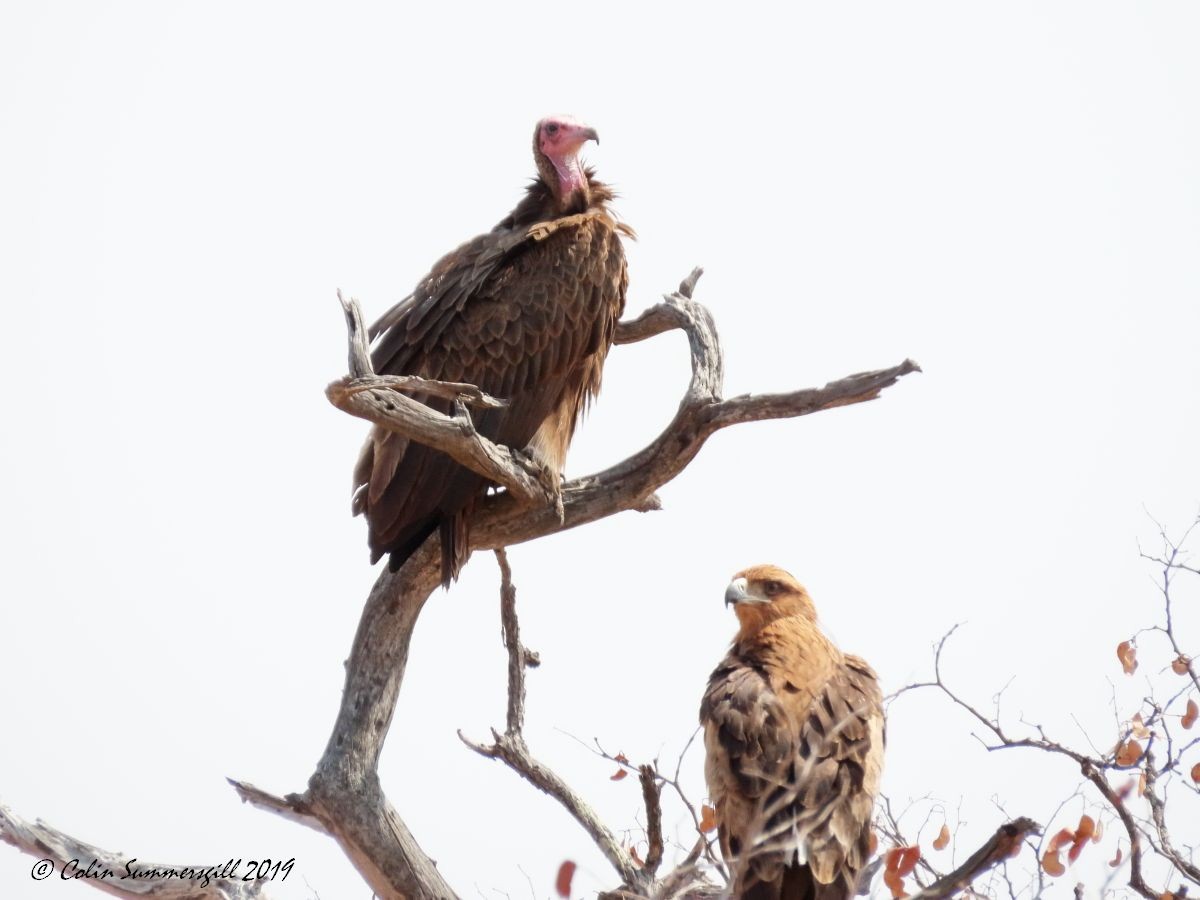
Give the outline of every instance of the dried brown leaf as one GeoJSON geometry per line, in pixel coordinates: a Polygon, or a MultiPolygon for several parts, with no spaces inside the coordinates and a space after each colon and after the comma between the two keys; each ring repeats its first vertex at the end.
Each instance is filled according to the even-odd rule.
{"type": "Polygon", "coordinates": [[[1096,826],[1096,821],[1090,816],[1084,813],[1081,818],[1075,834],[1075,841],[1078,842],[1092,838],[1095,834],[1096,826]]]}
{"type": "Polygon", "coordinates": [[[1148,739],[1151,735],[1151,731],[1145,726],[1142,714],[1136,713],[1131,721],[1131,731],[1134,736],[1141,739],[1148,739]]]}
{"type": "Polygon", "coordinates": [[[1195,783],[1200,784],[1200,763],[1195,764],[1190,771],[1190,776],[1195,783]]]}
{"type": "Polygon", "coordinates": [[[1179,675],[1187,675],[1189,671],[1191,662],[1190,658],[1185,655],[1181,654],[1171,663],[1172,671],[1179,675]]]}
{"type": "Polygon", "coordinates": [[[1057,832],[1051,839],[1047,847],[1047,853],[1056,853],[1063,847],[1074,843],[1075,835],[1071,830],[1064,828],[1057,832]]]}
{"type": "Polygon", "coordinates": [[[1064,874],[1066,869],[1060,860],[1058,850],[1053,851],[1047,851],[1043,856],[1041,863],[1042,869],[1049,875],[1053,877],[1058,877],[1064,874]]]}
{"type": "Polygon", "coordinates": [[[1120,746],[1117,751],[1115,757],[1115,761],[1118,766],[1131,766],[1136,764],[1141,758],[1143,754],[1143,750],[1140,744],[1136,740],[1130,739],[1120,746]]]}
{"type": "Polygon", "coordinates": [[[1138,797],[1144,796],[1146,788],[1147,781],[1145,772],[1144,771],[1139,774],[1137,793],[1138,797]]]}
{"type": "Polygon", "coordinates": [[[571,886],[576,867],[576,862],[569,860],[565,860],[560,866],[557,874],[555,883],[556,891],[560,897],[569,897],[571,892],[571,886]]]}
{"type": "Polygon", "coordinates": [[[939,833],[932,845],[935,850],[943,850],[948,846],[950,839],[950,833],[946,824],[943,824],[939,833]]]}
{"type": "Polygon", "coordinates": [[[914,845],[902,849],[896,871],[901,878],[906,877],[911,874],[920,858],[921,854],[919,846],[914,845]]]}
{"type": "Polygon", "coordinates": [[[1137,669],[1136,648],[1129,640],[1120,643],[1117,648],[1117,656],[1126,675],[1132,675],[1137,669]]]}
{"type": "Polygon", "coordinates": [[[1118,867],[1121,863],[1123,856],[1123,852],[1120,846],[1118,845],[1113,859],[1109,861],[1108,865],[1113,868],[1118,867]]]}
{"type": "Polygon", "coordinates": [[[623,779],[628,775],[628,769],[624,767],[628,765],[628,759],[623,753],[619,753],[614,759],[620,766],[616,772],[609,779],[616,782],[623,779]]]}
{"type": "Polygon", "coordinates": [[[1095,825],[1091,840],[1093,843],[1097,843],[1102,839],[1104,832],[1104,826],[1103,821],[1095,821],[1095,825]]]}
{"type": "Polygon", "coordinates": [[[701,832],[708,833],[716,829],[718,825],[716,818],[715,808],[704,803],[701,810],[701,818],[699,827],[701,832]]]}
{"type": "Polygon", "coordinates": [[[1185,729],[1190,729],[1196,722],[1198,717],[1200,717],[1200,711],[1195,700],[1190,698],[1186,707],[1186,711],[1181,720],[1181,726],[1185,729]]]}
{"type": "Polygon", "coordinates": [[[890,889],[893,900],[899,900],[908,896],[904,888],[903,879],[894,869],[889,868],[885,872],[883,879],[885,885],[890,889]]]}

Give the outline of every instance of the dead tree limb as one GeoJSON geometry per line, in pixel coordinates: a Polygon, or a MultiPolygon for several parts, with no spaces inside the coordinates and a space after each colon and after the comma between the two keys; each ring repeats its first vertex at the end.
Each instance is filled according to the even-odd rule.
{"type": "Polygon", "coordinates": [[[361,311],[353,298],[348,304],[339,293],[348,328],[350,374],[326,387],[326,396],[333,405],[345,412],[398,432],[447,454],[458,462],[503,487],[522,502],[555,502],[556,479],[519,450],[500,446],[476,432],[466,407],[472,405],[492,408],[506,405],[506,401],[491,397],[473,385],[434,381],[413,376],[381,376],[375,374],[371,365],[361,311]],[[437,412],[418,400],[404,395],[401,391],[453,399],[456,405],[456,413],[452,418],[437,412]]]}
{"type": "Polygon", "coordinates": [[[646,829],[648,844],[648,850],[643,869],[650,877],[654,877],[662,861],[664,852],[661,799],[662,787],[653,766],[643,764],[639,769],[639,780],[643,795],[643,800],[647,816],[646,829]]]}
{"type": "MultiPolygon", "coordinates": [[[[537,664],[537,659],[520,641],[514,588],[505,550],[496,550],[501,572],[501,608],[502,630],[508,655],[507,726],[504,735],[492,730],[493,742],[486,744],[470,740],[459,731],[459,737],[468,747],[486,758],[502,761],[524,779],[560,803],[586,831],[613,867],[623,883],[618,893],[627,897],[663,897],[656,876],[665,851],[662,829],[661,787],[655,767],[643,765],[638,770],[647,816],[648,854],[640,865],[621,844],[588,803],[551,769],[532,755],[524,739],[525,668],[537,664]]],[[[703,879],[693,859],[686,863],[688,871],[701,883],[703,879]]],[[[677,876],[672,883],[680,882],[675,892],[686,886],[677,876]]]]}
{"type": "MultiPolygon", "coordinates": [[[[616,343],[631,343],[675,328],[686,332],[691,350],[692,380],[674,418],[658,438],[635,455],[597,474],[562,485],[561,506],[548,502],[543,479],[531,471],[518,451],[491,444],[456,420],[466,415],[463,402],[454,418],[412,409],[399,393],[389,393],[395,409],[381,411],[380,389],[358,389],[345,379],[330,397],[340,409],[357,402],[354,398],[374,398],[368,405],[346,410],[441,450],[507,489],[483,501],[472,523],[471,549],[497,549],[588,523],[624,510],[653,508],[655,491],[683,471],[711,435],[723,427],[758,419],[796,417],[871,399],[920,367],[908,360],[887,369],[850,376],[820,388],[783,394],[722,399],[723,360],[710,312],[692,299],[698,268],[670,295],[636,319],[618,326],[616,343]]],[[[440,547],[435,534],[397,572],[383,571],[367,600],[347,666],[342,703],[328,744],[305,793],[280,798],[245,784],[234,784],[244,799],[270,811],[297,816],[335,837],[379,898],[448,898],[456,895],[418,845],[382,791],[375,768],[392,719],[407,660],[410,639],[423,605],[439,582],[440,547]]],[[[351,382],[371,370],[360,315],[352,304],[344,305],[349,326],[351,382]]]]}
{"type": "Polygon", "coordinates": [[[585,830],[626,884],[641,883],[639,869],[611,830],[607,828],[591,806],[556,773],[532,755],[523,736],[525,688],[524,673],[530,659],[529,652],[520,642],[515,603],[515,590],[505,552],[497,549],[496,554],[502,572],[501,595],[502,630],[508,655],[508,684],[507,725],[504,734],[492,731],[493,743],[484,744],[470,740],[460,731],[457,735],[468,747],[486,758],[502,761],[528,782],[559,802],[585,830]]]}
{"type": "Polygon", "coordinates": [[[909,900],[944,900],[954,896],[992,868],[1020,852],[1026,836],[1040,834],[1040,826],[1029,818],[1019,818],[1001,826],[993,836],[961,865],[950,873],[912,895],[909,900]]]}
{"type": "Polygon", "coordinates": [[[114,896],[131,900],[250,900],[261,897],[265,881],[243,880],[248,874],[244,866],[235,866],[233,860],[207,865],[172,865],[143,861],[133,857],[103,850],[57,830],[40,821],[30,822],[22,819],[5,806],[0,805],[0,839],[38,859],[31,872],[31,880],[38,881],[51,877],[57,880],[79,880],[114,896]]]}

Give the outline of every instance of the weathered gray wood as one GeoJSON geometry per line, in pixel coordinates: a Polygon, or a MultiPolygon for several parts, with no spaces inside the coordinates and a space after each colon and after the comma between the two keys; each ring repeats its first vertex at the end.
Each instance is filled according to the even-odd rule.
{"type": "MultiPolygon", "coordinates": [[[[94,846],[57,830],[39,820],[31,823],[19,817],[4,805],[0,805],[0,839],[37,859],[31,870],[31,884],[46,878],[76,880],[75,873],[85,873],[78,881],[125,900],[251,900],[264,897],[263,891],[266,881],[241,881],[247,873],[245,861],[238,868],[225,861],[200,865],[172,865],[144,861],[131,854],[113,853],[94,846]],[[171,874],[145,876],[154,872],[171,874]]],[[[35,896],[38,889],[30,887],[29,896],[35,896]]]]}
{"type": "Polygon", "coordinates": [[[516,593],[505,551],[497,548],[496,553],[501,571],[501,611],[502,631],[508,656],[508,701],[505,733],[500,734],[493,730],[493,743],[485,744],[470,740],[459,730],[458,735],[465,745],[486,758],[502,761],[527,781],[560,803],[588,834],[614,868],[624,884],[645,888],[653,884],[653,873],[640,870],[609,828],[603,823],[595,810],[554,771],[533,756],[524,739],[525,668],[538,659],[520,642],[519,621],[516,611],[516,593]]]}
{"type": "MultiPolygon", "coordinates": [[[[692,378],[675,417],[655,441],[629,458],[597,474],[562,485],[560,509],[550,502],[544,484],[521,454],[490,443],[454,418],[443,416],[404,396],[375,389],[351,391],[345,378],[330,398],[338,407],[435,447],[507,489],[482,502],[471,528],[471,550],[500,548],[571,528],[623,511],[657,509],[656,490],[684,470],[713,432],[730,425],[761,419],[799,416],[872,399],[918,367],[909,360],[885,370],[850,376],[820,388],[781,394],[722,399],[723,359],[712,315],[691,297],[701,270],[697,269],[670,295],[636,319],[618,326],[616,343],[632,343],[675,329],[684,330],[691,349],[692,378]]],[[[440,549],[436,533],[395,574],[385,570],[376,581],[364,610],[349,659],[341,708],[325,751],[304,794],[276,797],[247,784],[233,783],[245,800],[326,831],[336,839],[379,898],[450,898],[456,896],[406,828],[380,787],[375,767],[389,729],[403,677],[412,633],[422,608],[439,582],[440,549]]],[[[360,315],[353,304],[344,304],[349,328],[351,379],[371,376],[360,315]]],[[[540,772],[535,761],[520,760],[539,786],[569,805],[570,789],[551,773],[540,772]]],[[[497,735],[498,755],[525,749],[497,735]]],[[[576,818],[588,819],[586,805],[580,799],[576,818]]],[[[598,822],[592,836],[608,831],[598,822]]]]}
{"type": "Polygon", "coordinates": [[[558,474],[548,472],[523,453],[496,444],[476,432],[466,407],[472,405],[494,408],[506,405],[506,400],[491,397],[474,385],[435,381],[414,376],[379,376],[373,372],[361,310],[356,300],[345,301],[339,290],[338,296],[345,314],[348,332],[350,374],[326,386],[326,396],[333,405],[345,412],[398,432],[447,454],[458,462],[503,487],[522,502],[557,503],[558,474]],[[456,400],[456,414],[452,417],[441,414],[401,391],[438,396],[456,400]]]}
{"type": "Polygon", "coordinates": [[[441,580],[435,542],[426,544],[395,574],[384,568],[368,597],[348,662],[342,702],[329,742],[305,793],[276,797],[247,784],[234,783],[241,797],[254,805],[304,821],[334,837],[378,897],[427,900],[456,897],[388,800],[378,781],[377,764],[390,724],[405,671],[412,632],[423,605],[441,580]]]}

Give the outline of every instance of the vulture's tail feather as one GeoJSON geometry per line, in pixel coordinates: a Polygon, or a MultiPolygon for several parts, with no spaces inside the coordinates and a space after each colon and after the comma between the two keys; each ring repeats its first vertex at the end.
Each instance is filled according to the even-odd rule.
{"type": "Polygon", "coordinates": [[[389,569],[393,572],[397,572],[425,541],[431,535],[438,529],[439,519],[436,515],[428,517],[409,530],[407,536],[403,537],[389,553],[389,569]]]}

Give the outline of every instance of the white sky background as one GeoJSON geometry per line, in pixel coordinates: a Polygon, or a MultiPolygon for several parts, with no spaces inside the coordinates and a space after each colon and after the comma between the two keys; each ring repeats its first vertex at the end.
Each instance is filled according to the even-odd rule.
{"type": "MultiPolygon", "coordinates": [[[[719,433],[682,477],[662,490],[663,512],[624,515],[511,551],[525,637],[545,662],[529,679],[528,741],[618,827],[637,829],[638,789],[567,735],[600,741],[636,761],[674,758],[693,730],[702,686],[735,629],[721,599],[731,573],[757,561],[779,562],[808,585],[830,633],[875,664],[888,691],[929,672],[931,643],[964,620],[946,655],[948,675],[982,706],[1015,674],[1004,708],[1085,747],[1072,712],[1105,749],[1115,739],[1111,679],[1122,715],[1132,714],[1147,684],[1120,676],[1113,647],[1160,611],[1136,542],[1154,538],[1147,510],[1174,531],[1192,521],[1200,494],[1200,297],[1200,9],[1193,4],[868,3],[803,6],[479,5],[117,4],[21,2],[0,11],[0,372],[3,376],[0,801],[86,840],[143,859],[189,862],[296,857],[296,870],[276,897],[369,898],[332,841],[238,803],[226,775],[282,793],[303,789],[333,724],[354,629],[371,580],[363,523],[349,516],[350,470],[367,426],[330,408],[321,390],[345,370],[344,332],[335,287],[359,297],[372,318],[404,295],[439,255],[503,217],[533,172],[528,141],[539,115],[569,110],[597,127],[604,141],[588,157],[622,193],[617,210],[641,235],[629,248],[632,314],[704,264],[697,298],[712,308],[726,348],[727,394],[805,387],[912,357],[925,368],[868,405],[719,433]]],[[[479,554],[450,594],[435,596],[422,617],[380,775],[393,803],[462,896],[550,897],[559,861],[577,859],[576,895],[614,885],[613,873],[568,816],[513,774],[465,750],[454,729],[483,738],[504,716],[495,562],[479,554]]],[[[1079,780],[1071,766],[1018,751],[985,754],[963,716],[935,697],[912,696],[893,707],[885,788],[898,804],[930,793],[961,819],[959,861],[1003,820],[990,798],[1044,823],[1079,780]]],[[[604,393],[573,447],[568,473],[595,471],[647,443],[673,413],[688,376],[684,340],[674,334],[611,354],[604,393]]],[[[0,897],[99,897],[76,885],[30,881],[34,859],[0,846],[0,897]]],[[[1110,839],[1061,882],[1097,884],[1110,839]]],[[[694,798],[702,797],[701,753],[692,750],[683,773],[694,798]]],[[[1180,624],[1200,636],[1194,594],[1180,624]]],[[[1144,671],[1166,663],[1144,643],[1144,671]]],[[[1063,821],[1096,805],[1073,800],[1063,821]]]]}

